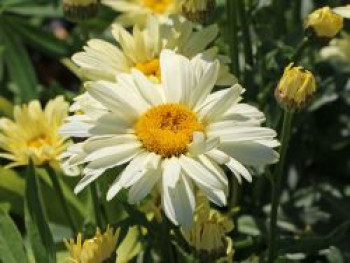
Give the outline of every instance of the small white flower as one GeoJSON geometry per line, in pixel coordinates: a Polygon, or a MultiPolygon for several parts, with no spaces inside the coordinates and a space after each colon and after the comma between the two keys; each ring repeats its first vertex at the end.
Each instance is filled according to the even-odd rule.
{"type": "Polygon", "coordinates": [[[221,166],[227,166],[239,180],[244,179],[252,182],[252,177],[246,166],[260,166],[278,162],[278,155],[272,148],[280,144],[275,140],[276,134],[272,129],[261,127],[261,123],[265,120],[264,115],[253,107],[240,103],[243,90],[238,84],[211,94],[219,73],[219,62],[206,60],[203,53],[190,60],[169,50],[163,50],[160,56],[161,78],[163,83],[157,84],[151,81],[139,71],[133,69],[132,74],[119,74],[117,83],[104,81],[90,82],[86,85],[89,95],[103,105],[98,114],[87,109],[86,103],[81,105],[84,114],[72,117],[60,130],[61,134],[89,139],[71,147],[66,154],[70,165],[86,164],[84,171],[84,176],[75,189],[77,193],[99,177],[108,169],[126,164],[126,167],[111,186],[106,197],[109,201],[122,189],[129,189],[129,203],[137,203],[146,197],[155,186],[159,187],[162,197],[162,206],[166,214],[173,223],[188,229],[193,224],[193,212],[195,208],[194,188],[198,188],[210,200],[218,206],[225,206],[227,202],[228,188],[228,180],[221,166]]]}

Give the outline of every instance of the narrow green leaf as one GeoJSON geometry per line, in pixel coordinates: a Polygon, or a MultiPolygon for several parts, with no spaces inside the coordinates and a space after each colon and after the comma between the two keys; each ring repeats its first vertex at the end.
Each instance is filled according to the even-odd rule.
{"type": "Polygon", "coordinates": [[[38,6],[20,6],[10,7],[6,9],[6,12],[10,12],[19,15],[33,16],[40,17],[48,17],[52,18],[56,17],[58,18],[63,16],[63,15],[60,9],[51,5],[46,6],[42,6],[36,5],[38,6]]]}
{"type": "Polygon", "coordinates": [[[64,42],[57,39],[50,33],[42,30],[30,24],[25,20],[21,18],[16,17],[7,17],[6,21],[8,22],[15,32],[17,32],[28,44],[39,48],[41,52],[44,52],[50,55],[57,56],[69,56],[69,50],[68,46],[64,42]]]}
{"type": "Polygon", "coordinates": [[[25,48],[18,38],[17,33],[12,31],[7,25],[5,17],[0,17],[0,38],[5,48],[5,63],[9,73],[11,81],[16,85],[16,89],[18,90],[17,94],[22,103],[37,98],[38,92],[38,83],[36,75],[29,57],[25,48]]]}
{"type": "Polygon", "coordinates": [[[33,164],[29,164],[27,168],[26,180],[27,186],[26,184],[25,217],[25,222],[31,245],[35,258],[37,262],[43,262],[47,263],[56,262],[55,248],[52,235],[49,228],[46,216],[43,209],[43,204],[40,191],[39,184],[39,179],[35,172],[33,164]]]}
{"type": "Polygon", "coordinates": [[[28,262],[26,254],[24,248],[22,238],[15,224],[7,213],[0,206],[0,262],[13,263],[24,263],[28,262]]]}

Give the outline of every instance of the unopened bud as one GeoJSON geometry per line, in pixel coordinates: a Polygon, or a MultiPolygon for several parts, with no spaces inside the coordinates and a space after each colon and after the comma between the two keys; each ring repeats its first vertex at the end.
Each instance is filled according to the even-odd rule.
{"type": "Polygon", "coordinates": [[[179,0],[180,2],[180,7],[183,15],[189,20],[193,22],[202,23],[208,20],[214,12],[215,10],[216,5],[216,1],[214,0],[179,0]]]}
{"type": "Polygon", "coordinates": [[[275,96],[280,105],[287,110],[292,111],[300,110],[306,107],[306,106],[313,96],[316,90],[316,82],[314,76],[311,72],[306,70],[301,67],[294,67],[292,62],[288,67],[285,68],[284,73],[275,91],[275,96]]]}
{"type": "Polygon", "coordinates": [[[93,18],[97,14],[100,2],[99,0],[63,0],[63,10],[65,17],[69,20],[74,22],[78,22],[86,20],[93,18]]]}
{"type": "Polygon", "coordinates": [[[343,26],[344,20],[342,16],[337,14],[329,7],[324,7],[319,9],[318,9],[311,13],[307,18],[305,27],[308,28],[312,29],[318,37],[332,38],[342,30],[343,26]]]}

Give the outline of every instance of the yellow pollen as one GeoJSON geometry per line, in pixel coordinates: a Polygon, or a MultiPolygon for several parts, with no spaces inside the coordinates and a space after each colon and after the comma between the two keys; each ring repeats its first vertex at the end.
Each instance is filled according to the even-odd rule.
{"type": "Polygon", "coordinates": [[[160,64],[159,59],[156,58],[149,61],[141,63],[137,63],[135,66],[135,67],[149,77],[155,77],[159,80],[161,79],[161,75],[160,64]]]}
{"type": "Polygon", "coordinates": [[[166,11],[170,5],[171,3],[172,5],[173,0],[141,0],[142,4],[152,10],[153,12],[161,14],[166,12],[166,11]]]}
{"type": "Polygon", "coordinates": [[[40,136],[36,137],[32,139],[27,142],[28,147],[33,148],[39,148],[45,145],[49,145],[50,143],[50,138],[46,136],[40,136]]]}
{"type": "Polygon", "coordinates": [[[188,144],[192,142],[194,132],[199,131],[204,132],[204,125],[198,121],[196,113],[193,112],[185,106],[177,104],[164,104],[162,105],[156,106],[150,109],[140,117],[135,126],[135,132],[137,137],[143,144],[147,151],[156,153],[166,158],[186,153],[188,144]]]}

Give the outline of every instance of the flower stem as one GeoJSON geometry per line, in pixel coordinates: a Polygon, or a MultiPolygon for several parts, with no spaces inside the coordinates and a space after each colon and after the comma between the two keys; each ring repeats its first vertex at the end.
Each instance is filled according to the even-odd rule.
{"type": "Polygon", "coordinates": [[[240,74],[239,65],[239,60],[238,33],[237,12],[237,0],[227,0],[227,17],[229,26],[230,46],[231,65],[233,74],[234,74],[238,79],[240,74]]]}
{"type": "Polygon", "coordinates": [[[293,61],[296,65],[297,64],[301,57],[305,49],[308,45],[310,42],[310,38],[308,37],[304,37],[297,47],[295,52],[292,58],[292,63],[293,61]]]}
{"type": "Polygon", "coordinates": [[[280,161],[276,166],[273,175],[271,179],[272,192],[271,196],[272,200],[272,206],[270,214],[270,226],[269,241],[268,262],[272,263],[275,259],[277,235],[277,221],[278,211],[280,200],[281,189],[283,170],[291,132],[293,113],[289,111],[285,110],[284,115],[281,138],[281,145],[279,153],[280,155],[280,161]]]}
{"type": "Polygon", "coordinates": [[[245,1],[243,0],[238,0],[237,3],[238,10],[240,21],[242,27],[243,39],[244,46],[245,62],[250,67],[254,66],[253,65],[253,57],[252,44],[249,27],[248,24],[246,11],[245,6],[245,1]]]}
{"type": "Polygon", "coordinates": [[[98,195],[98,191],[96,182],[94,182],[90,184],[90,186],[91,194],[93,203],[95,216],[96,224],[99,228],[102,228],[103,226],[102,212],[100,208],[101,208],[98,195]]]}
{"type": "Polygon", "coordinates": [[[275,23],[274,27],[275,31],[275,36],[278,37],[284,35],[285,35],[286,30],[285,15],[285,8],[286,4],[284,0],[273,0],[273,9],[276,15],[275,16],[274,24],[275,23]]]}
{"type": "Polygon", "coordinates": [[[47,165],[46,169],[49,175],[56,192],[57,192],[61,205],[70,225],[73,232],[73,233],[77,233],[77,227],[71,214],[69,210],[68,204],[64,195],[61,183],[58,176],[52,167],[48,166],[47,165]]]}

